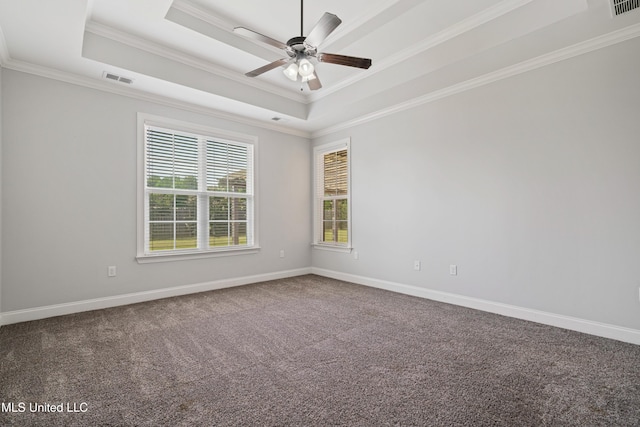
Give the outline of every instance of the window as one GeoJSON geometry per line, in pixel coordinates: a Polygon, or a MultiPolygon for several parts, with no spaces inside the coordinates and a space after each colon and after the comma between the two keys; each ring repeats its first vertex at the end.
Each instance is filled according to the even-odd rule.
{"type": "Polygon", "coordinates": [[[315,238],[314,244],[320,247],[349,250],[351,246],[351,214],[350,191],[350,140],[346,139],[335,143],[323,145],[315,148],[314,153],[315,180],[314,217],[315,238]]]}
{"type": "Polygon", "coordinates": [[[140,139],[139,208],[138,259],[170,255],[203,255],[239,253],[257,249],[255,227],[254,162],[255,138],[176,122],[139,114],[140,139]]]}

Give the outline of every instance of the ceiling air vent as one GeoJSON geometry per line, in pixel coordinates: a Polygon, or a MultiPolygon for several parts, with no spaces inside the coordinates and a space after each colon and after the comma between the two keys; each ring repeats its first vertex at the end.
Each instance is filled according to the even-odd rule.
{"type": "Polygon", "coordinates": [[[132,84],[133,80],[129,78],[120,76],[115,74],[111,73],[105,71],[103,74],[103,77],[110,80],[121,82],[127,84],[132,84]]]}
{"type": "Polygon", "coordinates": [[[611,0],[611,4],[613,16],[617,16],[629,12],[640,7],[640,0],[611,0]]]}

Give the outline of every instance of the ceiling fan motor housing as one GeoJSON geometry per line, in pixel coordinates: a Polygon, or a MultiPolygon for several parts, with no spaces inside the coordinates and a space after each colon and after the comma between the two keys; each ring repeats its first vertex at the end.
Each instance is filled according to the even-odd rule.
{"type": "Polygon", "coordinates": [[[294,37],[287,41],[287,46],[288,46],[295,51],[303,51],[305,47],[304,44],[306,37],[300,36],[296,37],[294,37]]]}

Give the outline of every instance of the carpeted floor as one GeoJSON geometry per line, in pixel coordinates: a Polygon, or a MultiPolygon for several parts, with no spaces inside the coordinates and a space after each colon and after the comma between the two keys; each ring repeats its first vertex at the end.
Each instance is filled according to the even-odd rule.
{"type": "Polygon", "coordinates": [[[79,425],[138,426],[256,425],[279,426],[341,425],[356,426],[400,425],[415,426],[640,426],[640,350],[638,346],[310,275],[306,276],[0,327],[0,425],[30,426],[79,425]],[[42,412],[54,408],[65,412],[42,412]]]}

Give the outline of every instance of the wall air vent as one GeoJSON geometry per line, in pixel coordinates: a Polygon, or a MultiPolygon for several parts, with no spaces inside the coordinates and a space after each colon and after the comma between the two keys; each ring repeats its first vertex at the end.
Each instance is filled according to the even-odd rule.
{"type": "Polygon", "coordinates": [[[613,16],[617,16],[631,11],[640,7],[640,0],[610,0],[611,2],[612,12],[613,16]]]}
{"type": "Polygon", "coordinates": [[[103,78],[127,84],[132,84],[133,80],[129,78],[120,76],[115,74],[111,73],[105,71],[103,74],[103,78]]]}

